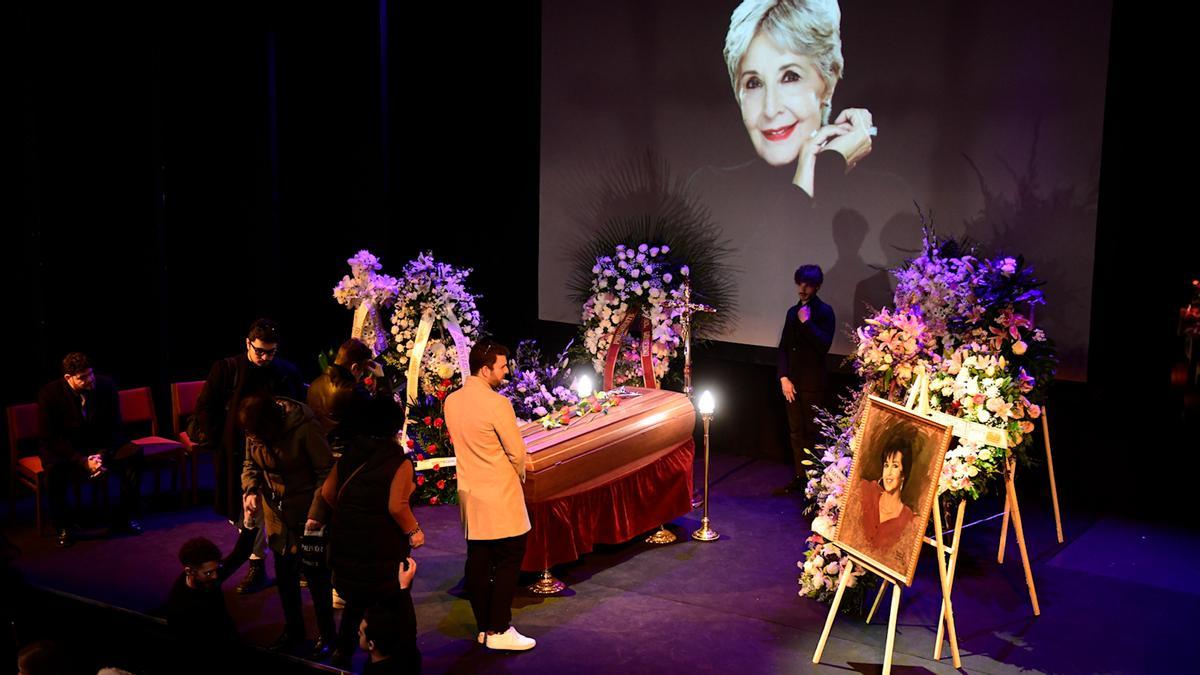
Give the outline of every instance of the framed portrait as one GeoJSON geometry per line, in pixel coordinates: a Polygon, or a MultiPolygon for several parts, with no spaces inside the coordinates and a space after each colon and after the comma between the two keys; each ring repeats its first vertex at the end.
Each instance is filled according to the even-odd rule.
{"type": "Polygon", "coordinates": [[[860,427],[853,441],[853,458],[846,490],[843,495],[834,544],[864,562],[910,587],[935,498],[945,454],[951,440],[952,428],[883,399],[871,396],[866,403],[860,427]]]}

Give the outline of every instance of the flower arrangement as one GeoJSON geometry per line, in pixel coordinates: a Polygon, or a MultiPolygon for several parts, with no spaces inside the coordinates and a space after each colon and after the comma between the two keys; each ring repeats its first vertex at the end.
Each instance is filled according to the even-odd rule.
{"type": "Polygon", "coordinates": [[[498,390],[511,401],[518,420],[528,421],[545,416],[563,403],[573,404],[578,402],[578,397],[569,386],[570,371],[567,354],[570,345],[560,353],[553,363],[547,363],[535,340],[525,340],[520,342],[509,361],[511,372],[509,380],[498,390]]]}
{"type": "MultiPolygon", "coordinates": [[[[806,541],[809,547],[798,566],[801,570],[799,594],[803,597],[812,597],[822,601],[829,600],[835,590],[840,571],[848,560],[837,547],[830,542],[836,529],[840,509],[839,505],[850,471],[852,442],[858,416],[862,409],[863,392],[858,391],[843,400],[841,414],[818,408],[816,421],[822,437],[828,440],[826,444],[817,444],[815,450],[807,450],[810,458],[803,462],[809,468],[805,496],[809,500],[805,512],[814,515],[811,525],[813,533],[806,541]]],[[[866,571],[860,566],[853,570],[851,579],[847,581],[849,599],[842,605],[847,608],[860,606],[863,589],[857,582],[866,571]]]]}
{"type": "Polygon", "coordinates": [[[351,266],[351,274],[343,277],[333,290],[333,296],[338,303],[356,310],[366,302],[368,309],[362,329],[362,339],[377,355],[386,352],[388,348],[388,333],[379,312],[393,305],[399,294],[399,281],[391,276],[378,273],[383,268],[378,258],[364,249],[346,261],[351,266]]]}
{"type": "Polygon", "coordinates": [[[620,397],[612,392],[600,391],[573,404],[566,405],[549,413],[537,420],[547,430],[568,425],[574,420],[583,418],[592,413],[607,414],[609,409],[620,405],[620,397]]]}
{"type": "MultiPolygon", "coordinates": [[[[404,442],[414,461],[419,461],[454,456],[448,430],[444,421],[444,399],[453,388],[449,379],[438,382],[432,393],[420,397],[409,409],[410,422],[408,428],[408,437],[404,442]]],[[[458,503],[457,472],[454,466],[443,467],[435,462],[430,470],[416,472],[416,487],[413,497],[414,503],[433,505],[458,503]]]]}
{"type": "Polygon", "coordinates": [[[923,319],[918,306],[908,311],[883,309],[872,318],[865,319],[865,325],[858,328],[856,332],[855,368],[864,377],[875,393],[891,398],[900,387],[907,387],[912,381],[916,366],[928,362],[933,353],[934,340],[923,319]]]}
{"type": "Polygon", "coordinates": [[[927,235],[920,255],[893,272],[898,282],[893,298],[896,308],[905,308],[921,316],[931,334],[938,336],[946,335],[950,325],[961,318],[976,316],[980,309],[974,291],[980,279],[977,259],[969,251],[960,253],[958,243],[952,240],[941,244],[927,235]]]}
{"type": "MultiPolygon", "coordinates": [[[[691,272],[686,265],[676,266],[669,258],[670,246],[642,243],[633,248],[618,243],[612,255],[597,256],[593,268],[592,294],[583,305],[582,317],[583,345],[598,373],[604,373],[606,357],[619,326],[630,313],[643,314],[649,318],[652,362],[656,381],[664,378],[682,342],[681,308],[668,306],[669,301],[682,301],[681,281],[691,272]]],[[[618,385],[640,381],[638,344],[633,335],[625,334],[613,381],[618,385]]]]}
{"type": "Polygon", "coordinates": [[[432,391],[441,380],[461,381],[458,348],[445,328],[444,321],[448,318],[459,326],[466,341],[464,348],[469,350],[480,331],[480,315],[476,308],[476,297],[467,290],[466,281],[472,270],[457,268],[435,260],[430,252],[425,252],[406,264],[398,283],[398,295],[391,318],[391,331],[394,348],[387,353],[385,360],[391,365],[403,371],[408,368],[411,351],[416,344],[417,330],[423,318],[430,318],[433,322],[432,329],[422,360],[421,378],[426,392],[432,391]]]}
{"type": "MultiPolygon", "coordinates": [[[[1032,310],[1044,301],[1036,278],[1021,256],[980,256],[969,243],[939,239],[930,227],[926,229],[921,254],[892,271],[898,280],[893,307],[880,310],[856,331],[855,366],[864,383],[863,391],[901,402],[918,366],[930,373],[930,405],[933,409],[1007,432],[1008,452],[1023,460],[1057,363],[1053,345],[1034,323],[1032,310]]],[[[817,421],[828,443],[809,453],[808,511],[815,514],[804,560],[799,560],[801,595],[827,600],[837,579],[829,580],[830,569],[841,569],[846,560],[828,541],[836,527],[839,501],[848,479],[854,425],[862,407],[862,393],[844,400],[839,413],[820,412],[817,421]]],[[[978,498],[1003,471],[1006,450],[957,438],[945,457],[938,491],[947,498],[978,498]]]]}

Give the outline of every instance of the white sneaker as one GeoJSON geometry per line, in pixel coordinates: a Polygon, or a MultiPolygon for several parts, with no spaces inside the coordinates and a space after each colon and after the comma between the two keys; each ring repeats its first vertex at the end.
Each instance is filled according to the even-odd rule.
{"type": "Polygon", "coordinates": [[[335,609],[345,609],[345,601],[338,593],[335,588],[332,592],[332,607],[335,609]]]}
{"type": "Polygon", "coordinates": [[[486,635],[486,645],[489,649],[500,650],[522,651],[531,649],[536,646],[536,640],[527,637],[519,633],[514,627],[510,626],[504,633],[486,635]]]}

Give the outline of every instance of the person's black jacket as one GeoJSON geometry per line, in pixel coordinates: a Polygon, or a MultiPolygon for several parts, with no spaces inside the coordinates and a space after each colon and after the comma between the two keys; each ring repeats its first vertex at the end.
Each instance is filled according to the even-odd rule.
{"type": "Polygon", "coordinates": [[[827,376],[825,366],[825,358],[831,346],[836,326],[835,316],[831,307],[814,295],[809,299],[810,316],[808,321],[802,323],[798,318],[799,302],[788,310],[779,346],[778,355],[777,378],[788,377],[797,391],[823,391],[826,387],[827,376]]]}
{"type": "Polygon", "coordinates": [[[243,439],[236,426],[236,411],[241,399],[252,396],[283,396],[299,400],[304,399],[304,386],[299,371],[289,362],[277,357],[264,366],[253,366],[244,353],[219,360],[213,365],[197,401],[196,408],[197,425],[202,431],[205,437],[193,440],[212,449],[216,459],[215,512],[228,518],[237,519],[242,511],[241,474],[244,454],[243,439]]]}
{"type": "Polygon", "coordinates": [[[233,551],[219,562],[217,583],[210,589],[189,588],[187,584],[185,574],[181,572],[172,586],[164,611],[169,631],[175,638],[180,649],[178,671],[184,673],[212,673],[230,669],[236,661],[239,637],[236,625],[228,609],[220,584],[228,579],[244,564],[251,554],[258,528],[241,530],[233,551]]]}
{"type": "Polygon", "coordinates": [[[238,570],[250,556],[258,528],[241,529],[233,551],[219,562],[217,584],[211,589],[192,588],[187,585],[185,574],[181,572],[172,586],[165,608],[165,613],[169,629],[181,641],[198,646],[235,643],[239,639],[236,626],[230,614],[220,586],[238,570]]]}
{"type": "Polygon", "coordinates": [[[102,454],[108,457],[127,442],[123,432],[117,392],[111,380],[97,375],[93,391],[87,392],[86,417],[83,410],[81,398],[62,377],[49,382],[40,390],[38,398],[38,415],[40,442],[40,456],[46,470],[60,462],[84,463],[89,454],[102,454]]]}

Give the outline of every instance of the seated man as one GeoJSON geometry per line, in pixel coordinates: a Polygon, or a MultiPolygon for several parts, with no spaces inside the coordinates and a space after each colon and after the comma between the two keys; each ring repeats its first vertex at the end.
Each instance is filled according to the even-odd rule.
{"type": "Polygon", "coordinates": [[[73,480],[89,478],[102,479],[106,471],[115,471],[121,479],[120,499],[112,514],[112,533],[139,534],[141,527],[130,518],[138,503],[143,451],[124,437],[117,393],[110,379],[96,376],[87,356],[76,351],[66,355],[62,362],[63,376],[48,383],[40,391],[38,399],[40,450],[49,496],[49,515],[58,533],[58,545],[67,547],[72,543],[71,522],[67,509],[66,495],[68,486],[73,480]]]}
{"type": "Polygon", "coordinates": [[[370,655],[363,671],[364,675],[394,673],[419,673],[421,669],[421,655],[416,643],[416,622],[414,609],[410,597],[412,581],[416,574],[417,564],[410,556],[401,564],[398,572],[399,596],[382,598],[380,602],[368,609],[359,627],[359,646],[370,655]]]}
{"type": "Polygon", "coordinates": [[[215,665],[227,665],[220,657],[228,656],[238,643],[238,634],[221,589],[221,584],[235,573],[248,559],[258,533],[253,518],[247,513],[244,519],[246,527],[241,530],[233,551],[222,560],[218,546],[206,538],[198,537],[187,541],[179,550],[179,559],[183,566],[183,570],[172,586],[165,610],[168,627],[186,651],[185,658],[190,662],[198,658],[215,665]]]}

